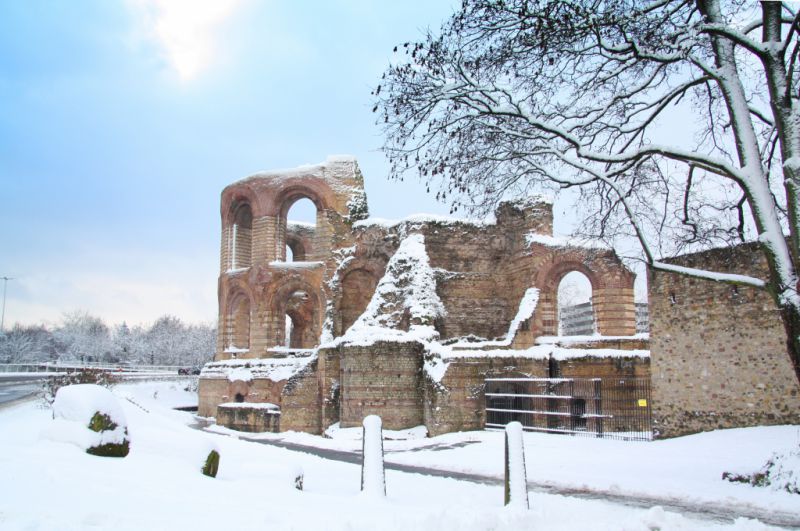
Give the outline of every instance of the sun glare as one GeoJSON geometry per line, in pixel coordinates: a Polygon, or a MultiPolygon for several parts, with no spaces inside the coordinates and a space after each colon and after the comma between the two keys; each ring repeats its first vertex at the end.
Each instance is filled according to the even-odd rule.
{"type": "Polygon", "coordinates": [[[243,0],[130,0],[130,3],[141,16],[148,36],[158,41],[172,67],[183,81],[188,81],[198,76],[213,61],[218,50],[217,40],[219,27],[241,4],[243,0]]]}

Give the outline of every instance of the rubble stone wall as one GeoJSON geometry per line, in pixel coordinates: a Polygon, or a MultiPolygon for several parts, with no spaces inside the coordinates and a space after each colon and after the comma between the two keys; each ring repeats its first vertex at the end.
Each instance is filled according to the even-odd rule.
{"type": "MultiPolygon", "coordinates": [[[[653,408],[654,428],[660,437],[670,437],[721,428],[792,423],[800,423],[800,391],[786,349],[786,336],[777,308],[767,292],[751,287],[737,286],[670,273],[650,270],[649,289],[653,408]]],[[[766,278],[767,270],[765,260],[756,246],[751,244],[734,249],[719,249],[685,256],[671,261],[679,265],[766,278]]]]}

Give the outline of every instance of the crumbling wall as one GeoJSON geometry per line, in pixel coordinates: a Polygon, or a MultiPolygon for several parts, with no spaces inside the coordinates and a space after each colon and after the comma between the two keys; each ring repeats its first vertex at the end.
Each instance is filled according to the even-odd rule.
{"type": "Polygon", "coordinates": [[[289,379],[283,388],[280,400],[281,419],[280,424],[281,431],[298,431],[321,435],[323,428],[320,424],[320,390],[317,371],[319,361],[315,360],[310,363],[300,372],[289,379]]]}

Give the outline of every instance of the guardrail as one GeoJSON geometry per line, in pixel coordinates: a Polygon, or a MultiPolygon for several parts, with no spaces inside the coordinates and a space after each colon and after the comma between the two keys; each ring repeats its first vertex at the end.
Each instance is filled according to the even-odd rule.
{"type": "Polygon", "coordinates": [[[113,364],[90,362],[86,363],[49,363],[27,364],[0,364],[0,373],[5,373],[14,372],[18,373],[31,372],[72,372],[87,369],[98,369],[113,372],[156,372],[173,373],[177,374],[178,370],[186,366],[160,365],[143,365],[113,364]]]}

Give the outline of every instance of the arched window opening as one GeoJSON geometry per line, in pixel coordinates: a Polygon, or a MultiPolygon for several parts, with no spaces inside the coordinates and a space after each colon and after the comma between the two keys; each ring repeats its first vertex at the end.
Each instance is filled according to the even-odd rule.
{"type": "Polygon", "coordinates": [[[300,290],[292,292],[286,304],[286,308],[284,320],[284,345],[292,349],[312,348],[315,342],[313,321],[314,315],[313,303],[310,296],[306,291],[300,290]]]}
{"type": "Polygon", "coordinates": [[[288,262],[293,261],[306,261],[308,253],[311,249],[316,229],[318,212],[316,205],[310,199],[300,196],[290,207],[286,215],[285,231],[284,260],[288,262]]]}
{"type": "Polygon", "coordinates": [[[310,243],[309,239],[314,235],[306,230],[298,230],[298,228],[294,226],[290,226],[289,232],[287,232],[286,253],[286,262],[293,262],[291,261],[301,262],[306,261],[306,257],[305,246],[310,243]]]}
{"type": "Polygon", "coordinates": [[[243,403],[245,398],[243,394],[241,393],[236,393],[234,399],[235,402],[238,403],[243,403]]]}
{"type": "Polygon", "coordinates": [[[558,335],[565,336],[594,335],[597,329],[592,302],[592,286],[588,277],[579,271],[572,271],[564,276],[559,284],[557,298],[559,322],[558,335]]]}
{"type": "Polygon", "coordinates": [[[244,296],[239,296],[233,303],[230,309],[227,331],[228,342],[225,349],[233,353],[240,351],[249,349],[250,325],[250,307],[249,300],[244,296]]]}
{"type": "Polygon", "coordinates": [[[285,317],[285,329],[284,331],[285,335],[284,346],[291,349],[291,343],[292,333],[294,329],[294,324],[291,317],[287,314],[285,317]]]}
{"type": "Polygon", "coordinates": [[[229,269],[233,270],[250,267],[252,258],[252,211],[247,203],[242,202],[234,205],[233,223],[230,228],[229,240],[229,269]]]}
{"type": "Polygon", "coordinates": [[[345,333],[366,309],[373,295],[378,282],[374,275],[363,269],[356,269],[346,274],[342,280],[342,297],[340,306],[341,324],[341,331],[340,335],[345,333]]]}

